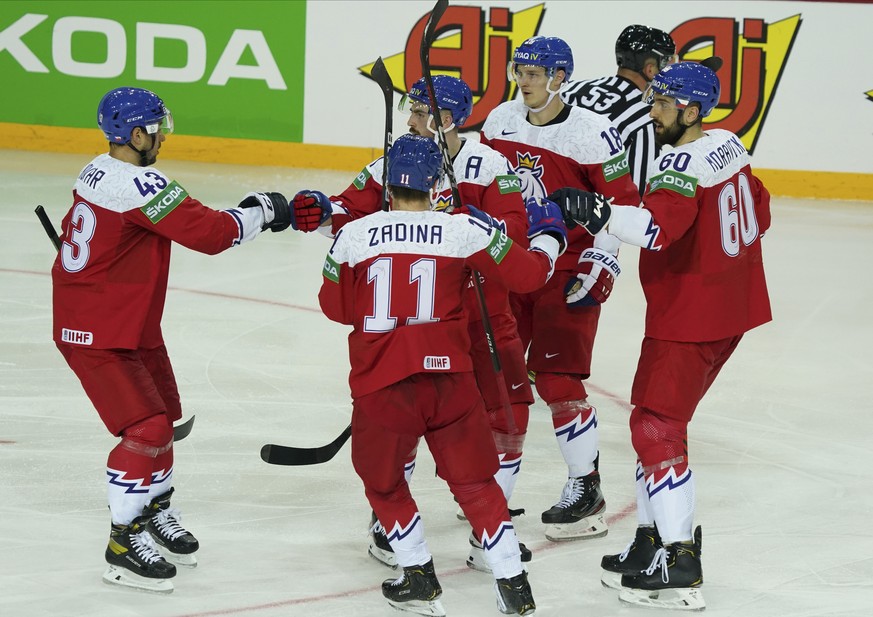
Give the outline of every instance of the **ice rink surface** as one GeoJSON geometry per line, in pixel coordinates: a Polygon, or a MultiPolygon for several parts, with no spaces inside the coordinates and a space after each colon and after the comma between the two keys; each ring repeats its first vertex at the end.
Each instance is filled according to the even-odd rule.
{"type": "MultiPolygon", "coordinates": [[[[366,555],[369,509],[346,446],[333,461],[313,467],[287,468],[265,465],[257,455],[264,442],[313,447],[333,440],[350,421],[346,329],[322,317],[316,299],[327,240],[316,234],[269,234],[212,258],[175,246],[163,327],[187,416],[198,416],[191,436],[176,445],[175,503],[201,544],[197,569],[180,569],[173,594],[161,596],[112,587],[101,582],[109,523],[105,492],[105,461],[116,440],[108,434],[51,340],[51,247],[32,210],[42,203],[57,226],[70,205],[71,187],[88,156],[0,151],[0,286],[0,617],[397,616],[382,598],[379,583],[395,574],[366,555]]],[[[748,334],[697,411],[690,428],[690,459],[697,478],[697,522],[703,526],[704,593],[709,617],[868,617],[873,614],[873,321],[873,204],[775,199],[773,224],[762,244],[775,321],[748,334]]],[[[523,465],[511,506],[528,510],[515,524],[519,535],[535,555],[528,568],[540,616],[641,617],[678,613],[626,606],[599,583],[601,555],[622,551],[636,527],[628,397],[642,337],[644,306],[633,248],[624,248],[621,257],[623,272],[602,315],[588,391],[599,412],[601,468],[611,530],[604,539],[556,544],[545,540],[538,514],[556,502],[567,475],[542,401],[533,406],[523,465]]],[[[451,617],[498,615],[490,576],[466,568],[468,526],[455,518],[455,505],[423,445],[412,484],[451,617]]],[[[306,187],[336,193],[353,180],[354,173],[212,165],[162,161],[157,165],[201,201],[216,208],[232,207],[248,190],[278,190],[290,195],[306,187]]]]}

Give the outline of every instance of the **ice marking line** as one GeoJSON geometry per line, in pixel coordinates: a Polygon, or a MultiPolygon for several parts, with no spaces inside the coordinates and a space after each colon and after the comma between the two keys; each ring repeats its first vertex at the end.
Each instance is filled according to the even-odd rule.
{"type": "MultiPolygon", "coordinates": [[[[240,615],[285,607],[310,605],[327,600],[358,597],[364,594],[381,594],[381,589],[379,585],[346,591],[295,599],[284,600],[255,605],[180,614],[174,617],[215,617],[225,615],[240,615]]],[[[168,290],[185,292],[195,294],[284,307],[310,312],[320,313],[320,309],[284,302],[243,296],[218,292],[212,292],[169,286],[168,290]]],[[[586,382],[586,386],[589,390],[609,399],[628,411],[632,409],[631,405],[622,397],[586,382]]],[[[612,525],[635,513],[636,505],[635,501],[626,505],[617,513],[607,516],[607,524],[612,525]]],[[[536,554],[564,548],[565,543],[557,543],[544,540],[532,548],[536,554]]],[[[451,570],[440,571],[440,578],[463,575],[479,576],[465,565],[451,570]]],[[[26,274],[45,277],[50,276],[50,272],[46,272],[0,268],[0,273],[26,274]]],[[[0,441],[0,444],[10,444],[15,442],[0,441]]]]}
{"type": "MultiPolygon", "coordinates": [[[[280,301],[257,298],[219,292],[215,292],[172,286],[168,286],[168,291],[177,291],[194,294],[216,297],[221,297],[229,299],[283,307],[321,314],[321,310],[317,308],[280,301]]],[[[0,268],[0,273],[25,274],[46,277],[51,276],[50,272],[0,268]]]]}

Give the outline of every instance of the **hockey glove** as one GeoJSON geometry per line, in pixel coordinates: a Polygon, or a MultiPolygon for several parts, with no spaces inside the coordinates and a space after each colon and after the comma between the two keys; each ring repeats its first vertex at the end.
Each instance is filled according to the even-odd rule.
{"type": "Polygon", "coordinates": [[[506,232],[506,226],[504,221],[496,219],[483,211],[471,205],[466,205],[459,208],[455,208],[452,212],[452,214],[466,214],[481,221],[487,225],[487,226],[496,228],[505,234],[506,232]]]}
{"type": "Polygon", "coordinates": [[[281,193],[275,192],[259,193],[261,192],[253,192],[246,195],[239,205],[240,208],[245,208],[258,207],[262,209],[264,216],[264,223],[262,230],[269,229],[274,232],[286,230],[291,223],[291,213],[289,205],[286,198],[281,193]]]}
{"type": "Polygon", "coordinates": [[[541,234],[547,234],[555,238],[560,245],[559,256],[567,249],[567,229],[562,219],[560,207],[550,200],[531,197],[526,200],[525,205],[529,223],[528,238],[532,239],[541,234]]]}
{"type": "Polygon", "coordinates": [[[597,248],[588,248],[583,251],[578,262],[579,270],[575,277],[570,279],[565,287],[565,299],[568,306],[577,307],[595,306],[606,301],[610,295],[616,278],[621,272],[616,256],[597,248]]]}
{"type": "Polygon", "coordinates": [[[548,199],[554,201],[560,206],[564,220],[570,230],[577,224],[582,225],[591,235],[595,235],[608,224],[611,213],[610,202],[603,195],[570,187],[566,187],[557,190],[549,195],[548,199]]]}
{"type": "Polygon", "coordinates": [[[303,190],[294,195],[291,219],[292,228],[299,231],[310,232],[315,230],[331,217],[332,205],[328,197],[324,193],[317,191],[303,190]]]}

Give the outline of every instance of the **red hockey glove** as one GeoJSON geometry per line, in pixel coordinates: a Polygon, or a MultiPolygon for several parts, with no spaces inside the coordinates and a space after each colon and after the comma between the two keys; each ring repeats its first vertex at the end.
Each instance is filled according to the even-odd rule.
{"type": "Polygon", "coordinates": [[[582,307],[602,304],[610,295],[616,278],[621,271],[616,257],[605,251],[595,248],[584,249],[579,259],[579,270],[575,277],[570,279],[565,287],[565,298],[568,306],[582,307]]]}

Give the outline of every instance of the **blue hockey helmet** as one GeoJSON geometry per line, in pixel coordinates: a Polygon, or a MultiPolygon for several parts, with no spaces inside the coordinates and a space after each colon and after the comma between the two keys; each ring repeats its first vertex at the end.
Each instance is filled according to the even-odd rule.
{"type": "Polygon", "coordinates": [[[401,187],[429,193],[440,176],[443,162],[443,158],[435,141],[430,138],[407,133],[400,136],[393,144],[388,153],[388,167],[387,184],[392,187],[401,187]]]}
{"type": "Polygon", "coordinates": [[[173,129],[172,115],[160,97],[148,90],[132,87],[123,87],[112,90],[103,96],[98,106],[97,122],[107,140],[113,143],[124,144],[130,141],[133,129],[138,126],[144,128],[148,134],[155,134],[160,130],[165,133],[172,133],[173,129]]]}
{"type": "Polygon", "coordinates": [[[564,81],[568,81],[573,71],[574,65],[572,52],[569,46],[563,39],[556,37],[535,36],[526,40],[513,51],[512,65],[520,65],[541,66],[547,68],[547,74],[551,77],[559,68],[565,71],[564,81]]]}
{"type": "Polygon", "coordinates": [[[660,71],[654,78],[645,96],[646,103],[652,104],[655,93],[676,99],[678,107],[683,108],[693,102],[700,104],[700,117],[707,117],[718,102],[720,94],[720,83],[715,73],[709,68],[697,62],[684,61],[669,65],[660,71]]]}
{"type": "MultiPolygon", "coordinates": [[[[462,126],[472,113],[473,103],[472,93],[468,85],[461,78],[445,75],[437,75],[432,78],[436,100],[440,110],[449,110],[452,114],[452,120],[456,126],[462,126]]],[[[420,78],[412,87],[405,98],[409,100],[426,105],[430,108],[430,100],[427,89],[425,78],[420,78]]],[[[400,101],[402,107],[405,101],[400,101]]]]}

